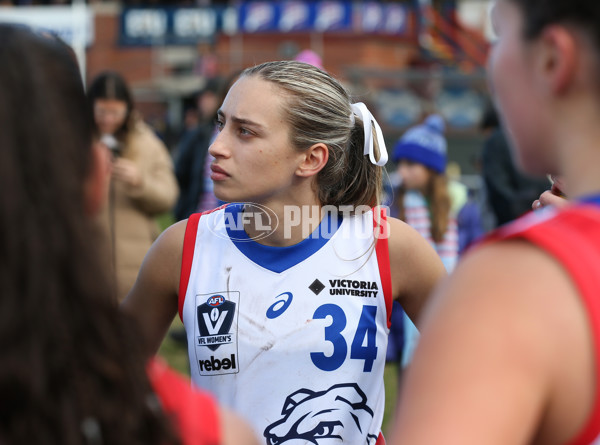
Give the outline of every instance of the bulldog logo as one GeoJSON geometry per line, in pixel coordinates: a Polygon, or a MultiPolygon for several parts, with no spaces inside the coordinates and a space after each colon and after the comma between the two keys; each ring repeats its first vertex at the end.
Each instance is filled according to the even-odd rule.
{"type": "Polygon", "coordinates": [[[357,443],[356,437],[366,436],[364,444],[371,445],[376,443],[377,435],[368,435],[365,430],[369,425],[373,416],[373,412],[367,404],[367,399],[364,393],[356,383],[335,384],[325,391],[316,392],[308,389],[301,389],[288,396],[285,401],[282,411],[283,418],[269,425],[264,431],[264,435],[269,445],[277,445],[289,442],[322,445],[332,443],[357,443]]]}

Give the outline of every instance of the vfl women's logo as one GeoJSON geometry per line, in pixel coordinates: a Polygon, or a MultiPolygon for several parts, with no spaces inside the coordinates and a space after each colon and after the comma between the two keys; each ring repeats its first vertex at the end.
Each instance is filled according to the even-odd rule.
{"type": "Polygon", "coordinates": [[[282,418],[268,426],[263,433],[269,445],[282,444],[287,442],[296,443],[308,443],[320,445],[344,442],[357,443],[356,437],[364,437],[364,443],[368,445],[375,444],[377,435],[368,434],[368,430],[374,414],[371,408],[367,404],[367,397],[356,383],[335,384],[325,391],[314,391],[304,388],[297,391],[287,397],[282,410],[282,418]]]}
{"type": "Polygon", "coordinates": [[[219,294],[215,294],[210,296],[205,303],[197,306],[197,315],[199,334],[197,338],[197,345],[202,346],[207,346],[210,350],[214,351],[222,345],[232,343],[232,335],[230,331],[234,318],[236,305],[234,302],[226,300],[224,296],[219,294]]]}

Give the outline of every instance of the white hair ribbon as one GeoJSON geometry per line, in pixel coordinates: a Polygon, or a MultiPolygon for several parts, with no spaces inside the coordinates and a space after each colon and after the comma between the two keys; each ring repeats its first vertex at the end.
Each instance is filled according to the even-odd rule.
{"type": "Polygon", "coordinates": [[[365,139],[364,144],[364,155],[369,155],[369,158],[372,163],[378,166],[383,166],[387,163],[388,155],[385,143],[381,129],[379,125],[364,103],[360,102],[352,104],[351,105],[352,112],[361,118],[363,122],[364,135],[365,139]],[[371,121],[375,127],[377,140],[380,153],[379,161],[375,159],[373,136],[371,121]]]}

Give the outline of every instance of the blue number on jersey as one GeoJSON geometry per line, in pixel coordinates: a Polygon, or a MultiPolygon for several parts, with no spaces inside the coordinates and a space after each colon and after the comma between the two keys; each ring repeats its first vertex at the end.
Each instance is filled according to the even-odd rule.
{"type": "MultiPolygon", "coordinates": [[[[332,316],[332,322],[329,326],[325,327],[325,340],[331,342],[334,348],[332,356],[327,356],[322,352],[312,352],[310,355],[315,366],[324,371],[332,371],[337,369],[342,366],[347,356],[348,346],[345,339],[341,333],[346,326],[347,322],[344,311],[339,306],[332,304],[326,304],[319,307],[315,312],[313,318],[316,319],[324,319],[328,316],[332,316]]],[[[377,329],[376,322],[377,306],[364,305],[352,344],[350,358],[357,359],[365,361],[363,371],[370,372],[377,355],[376,336],[377,329]]]]}
{"type": "Polygon", "coordinates": [[[337,369],[342,365],[346,358],[347,352],[347,344],[341,332],[346,326],[346,317],[344,312],[339,306],[332,304],[326,304],[317,308],[313,317],[315,319],[324,319],[328,316],[332,316],[332,322],[330,326],[325,327],[325,340],[331,342],[334,348],[332,356],[327,356],[321,352],[313,352],[310,354],[313,362],[319,369],[326,371],[332,371],[337,369]]]}
{"type": "Polygon", "coordinates": [[[376,335],[377,330],[376,321],[376,317],[377,307],[364,305],[363,308],[355,336],[352,343],[350,359],[361,359],[365,360],[363,371],[366,372],[371,372],[373,364],[377,356],[376,335]],[[363,346],[365,337],[366,337],[366,345],[363,346]]]}

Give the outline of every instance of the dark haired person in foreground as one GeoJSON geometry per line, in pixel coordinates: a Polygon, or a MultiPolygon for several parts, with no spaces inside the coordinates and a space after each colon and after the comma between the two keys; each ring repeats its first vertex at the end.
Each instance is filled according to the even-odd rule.
{"type": "Polygon", "coordinates": [[[405,381],[392,444],[420,445],[441,443],[445,445],[566,444],[579,445],[600,443],[600,139],[600,2],[593,0],[496,0],[491,17],[499,37],[490,54],[489,74],[495,98],[521,169],[533,175],[559,177],[568,187],[569,205],[543,208],[497,231],[465,255],[451,276],[434,294],[425,315],[420,342],[405,381]]]}
{"type": "Polygon", "coordinates": [[[86,99],[79,71],[72,52],[64,43],[48,35],[37,34],[19,26],[0,24],[0,98],[0,279],[0,442],[4,445],[38,444],[57,445],[163,445],[256,444],[245,423],[219,408],[210,396],[192,391],[187,382],[157,361],[146,362],[143,358],[144,347],[132,330],[133,322],[119,312],[104,265],[101,242],[93,226],[93,219],[105,201],[108,172],[108,155],[100,144],[92,144],[92,127],[86,112],[86,99]]]}

